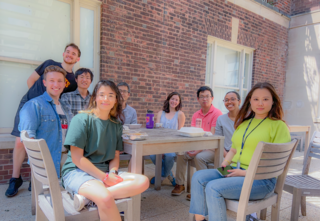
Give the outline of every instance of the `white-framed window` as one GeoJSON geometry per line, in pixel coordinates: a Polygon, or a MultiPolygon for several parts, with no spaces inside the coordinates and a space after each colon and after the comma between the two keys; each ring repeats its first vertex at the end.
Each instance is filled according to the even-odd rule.
{"type": "Polygon", "coordinates": [[[62,54],[66,45],[72,42],[78,45],[82,53],[80,60],[74,67],[74,72],[81,67],[90,68],[94,74],[94,80],[91,85],[90,90],[92,91],[94,85],[99,81],[100,75],[100,25],[101,1],[95,0],[0,0],[0,99],[0,103],[5,104],[0,106],[0,133],[10,133],[12,129],[15,115],[18,107],[19,102],[28,89],[27,84],[27,80],[37,66],[47,59],[52,59],[58,62],[63,62],[62,54]]]}
{"type": "Polygon", "coordinates": [[[210,36],[208,38],[207,51],[206,74],[206,85],[211,87],[213,89],[214,95],[213,105],[224,113],[227,113],[228,111],[225,107],[223,101],[225,94],[229,91],[237,91],[240,95],[243,102],[244,99],[251,87],[252,75],[253,48],[251,48],[236,44],[210,36]]]}

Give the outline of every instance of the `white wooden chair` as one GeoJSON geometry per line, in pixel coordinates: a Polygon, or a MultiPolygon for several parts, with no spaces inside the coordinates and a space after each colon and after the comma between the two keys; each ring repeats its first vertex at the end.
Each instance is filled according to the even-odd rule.
{"type": "Polygon", "coordinates": [[[315,131],[312,137],[308,148],[307,153],[304,159],[302,174],[300,175],[291,175],[287,177],[284,186],[284,190],[292,194],[293,194],[291,213],[291,221],[297,221],[299,217],[299,208],[301,204],[301,212],[302,216],[306,216],[306,196],[316,196],[320,197],[320,180],[315,178],[308,175],[312,157],[317,158],[315,159],[320,159],[320,132],[315,131]]]}
{"type": "MultiPolygon", "coordinates": [[[[98,211],[96,207],[88,207],[78,213],[74,208],[73,201],[67,191],[61,191],[58,179],[51,155],[44,139],[30,139],[26,131],[22,131],[21,134],[22,141],[26,149],[29,159],[32,172],[32,187],[34,188],[36,204],[36,221],[51,220],[59,221],[70,220],[84,221],[87,220],[99,220],[98,211]],[[45,185],[49,186],[49,192],[45,191],[43,187],[45,185]]],[[[133,214],[132,207],[132,198],[125,198],[127,199],[115,200],[119,211],[124,211],[126,221],[132,221],[133,214]]]]}
{"type": "Polygon", "coordinates": [[[265,216],[266,212],[268,206],[272,206],[271,220],[279,220],[280,205],[283,188],[291,159],[298,143],[298,139],[295,139],[290,142],[281,144],[259,142],[250,162],[246,175],[239,201],[233,200],[226,200],[226,208],[237,213],[237,221],[242,221],[246,220],[246,215],[262,210],[261,212],[261,216],[265,216]],[[277,177],[276,185],[273,193],[268,195],[267,197],[261,200],[249,201],[252,185],[254,180],[267,179],[274,178],[272,177],[277,177]]]}
{"type": "Polygon", "coordinates": [[[251,161],[247,170],[239,201],[225,199],[227,209],[237,213],[237,221],[245,221],[247,215],[261,210],[261,214],[266,214],[266,210],[268,206],[272,206],[271,220],[279,220],[280,203],[284,184],[289,167],[290,162],[297,145],[298,141],[295,139],[290,142],[281,144],[259,142],[253,155],[251,161]],[[249,201],[253,180],[268,179],[272,178],[277,176],[277,180],[275,190],[265,198],[261,200],[249,201]]]}
{"type": "MultiPolygon", "coordinates": [[[[291,139],[298,139],[299,148],[299,152],[301,152],[303,150],[303,146],[305,137],[305,135],[291,135],[291,139]],[[300,143],[299,141],[300,139],[300,143]]],[[[298,147],[297,148],[298,150],[298,147]]]]}

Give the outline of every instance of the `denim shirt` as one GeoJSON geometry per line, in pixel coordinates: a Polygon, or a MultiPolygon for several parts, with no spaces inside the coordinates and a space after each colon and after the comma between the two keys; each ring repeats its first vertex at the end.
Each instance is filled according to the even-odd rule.
{"type": "MultiPolygon", "coordinates": [[[[62,143],[62,128],[61,124],[60,119],[56,110],[56,106],[54,103],[53,99],[49,96],[47,92],[44,92],[43,95],[37,97],[27,102],[23,107],[20,112],[19,131],[27,131],[30,138],[43,139],[45,140],[47,144],[53,160],[58,177],[60,178],[60,167],[62,143]]],[[[59,100],[61,105],[61,107],[66,116],[69,126],[71,120],[73,116],[70,109],[63,101],[59,100]]]]}

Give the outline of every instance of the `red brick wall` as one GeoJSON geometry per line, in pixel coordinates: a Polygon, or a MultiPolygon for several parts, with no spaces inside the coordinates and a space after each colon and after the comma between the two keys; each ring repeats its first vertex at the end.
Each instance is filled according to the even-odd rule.
{"type": "MultiPolygon", "coordinates": [[[[130,103],[138,112],[139,122],[144,123],[145,115],[147,108],[156,111],[160,110],[168,93],[175,91],[182,93],[183,103],[183,110],[186,115],[186,125],[190,125],[192,114],[200,108],[196,98],[196,90],[205,83],[207,40],[208,35],[231,41],[231,22],[232,16],[240,19],[238,39],[238,43],[256,49],[254,55],[252,84],[262,81],[268,81],[274,85],[282,99],[285,82],[285,64],[286,66],[288,32],[286,28],[224,0],[179,0],[149,0],[145,1],[141,0],[104,0],[102,6],[101,29],[101,79],[111,79],[117,82],[126,81],[132,88],[130,103]]],[[[0,150],[0,183],[6,183],[11,178],[12,170],[12,150],[0,150]]],[[[30,179],[30,168],[25,162],[21,171],[22,177],[26,180],[30,179]]]]}
{"type": "Polygon", "coordinates": [[[170,0],[135,0],[128,1],[104,0],[102,6],[101,31],[101,79],[111,79],[117,82],[125,81],[131,85],[132,91],[129,103],[137,110],[139,123],[144,123],[145,114],[147,109],[156,111],[160,110],[167,94],[175,90],[182,94],[183,102],[183,110],[186,115],[186,124],[189,125],[193,113],[200,108],[196,98],[196,90],[205,83],[207,36],[210,35],[230,41],[231,37],[231,18],[235,17],[240,19],[238,43],[244,45],[255,48],[253,72],[253,83],[261,81],[269,81],[275,86],[281,98],[284,90],[288,32],[286,28],[224,0],[182,0],[178,1],[170,0]]]}
{"type": "Polygon", "coordinates": [[[272,5],[276,7],[280,10],[288,14],[292,13],[291,12],[291,2],[295,0],[270,0],[267,2],[271,2],[272,5]]]}
{"type": "Polygon", "coordinates": [[[309,12],[313,11],[318,10],[320,9],[320,0],[292,0],[291,13],[291,15],[295,15],[297,14],[309,12]]]}
{"type": "MultiPolygon", "coordinates": [[[[12,176],[12,172],[13,166],[12,167],[13,157],[13,150],[11,149],[4,149],[0,150],[0,183],[8,183],[8,182],[12,176]]],[[[21,171],[21,175],[23,180],[25,181],[30,180],[30,174],[31,170],[28,164],[27,163],[27,157],[26,157],[22,166],[21,171]]]]}

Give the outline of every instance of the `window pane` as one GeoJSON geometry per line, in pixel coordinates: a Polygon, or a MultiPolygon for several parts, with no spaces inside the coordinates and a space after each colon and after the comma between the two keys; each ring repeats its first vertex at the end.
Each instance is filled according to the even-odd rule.
{"type": "MultiPolygon", "coordinates": [[[[216,87],[214,89],[214,96],[213,105],[217,108],[221,110],[223,114],[228,113],[228,111],[225,106],[223,101],[225,96],[227,92],[232,91],[234,91],[234,89],[228,89],[216,87]]],[[[235,90],[238,92],[239,92],[239,90],[235,90]]]]}
{"type": "Polygon", "coordinates": [[[207,85],[211,85],[211,74],[213,73],[210,73],[211,70],[212,58],[211,52],[212,48],[212,44],[208,43],[207,46],[207,50],[206,67],[206,73],[205,84],[207,85]]]}
{"type": "Polygon", "coordinates": [[[246,53],[245,56],[245,64],[244,75],[243,88],[248,88],[248,83],[249,67],[249,61],[250,57],[249,54],[246,53]]]}
{"type": "Polygon", "coordinates": [[[62,61],[62,54],[66,45],[70,42],[70,5],[63,2],[51,0],[44,1],[32,0],[0,0],[0,56],[32,60],[43,61],[48,59],[52,59],[58,61],[62,61]]]}
{"type": "Polygon", "coordinates": [[[239,82],[238,84],[239,77],[240,53],[240,52],[225,48],[218,46],[217,48],[216,65],[216,69],[215,67],[216,72],[214,85],[229,86],[235,87],[239,87],[239,82]]]}
{"type": "Polygon", "coordinates": [[[95,11],[84,8],[80,8],[80,46],[82,54],[81,57],[80,62],[80,66],[83,67],[89,68],[93,68],[94,51],[94,12],[95,11]]]}
{"type": "Polygon", "coordinates": [[[247,95],[248,91],[247,90],[243,90],[242,92],[241,99],[241,105],[242,105],[247,95]]]}
{"type": "Polygon", "coordinates": [[[0,85],[0,100],[2,105],[0,107],[0,127],[7,127],[12,128],[13,126],[14,118],[20,101],[23,96],[28,90],[27,83],[28,78],[37,66],[35,65],[22,64],[11,62],[0,61],[0,80],[1,78],[0,85]]]}

